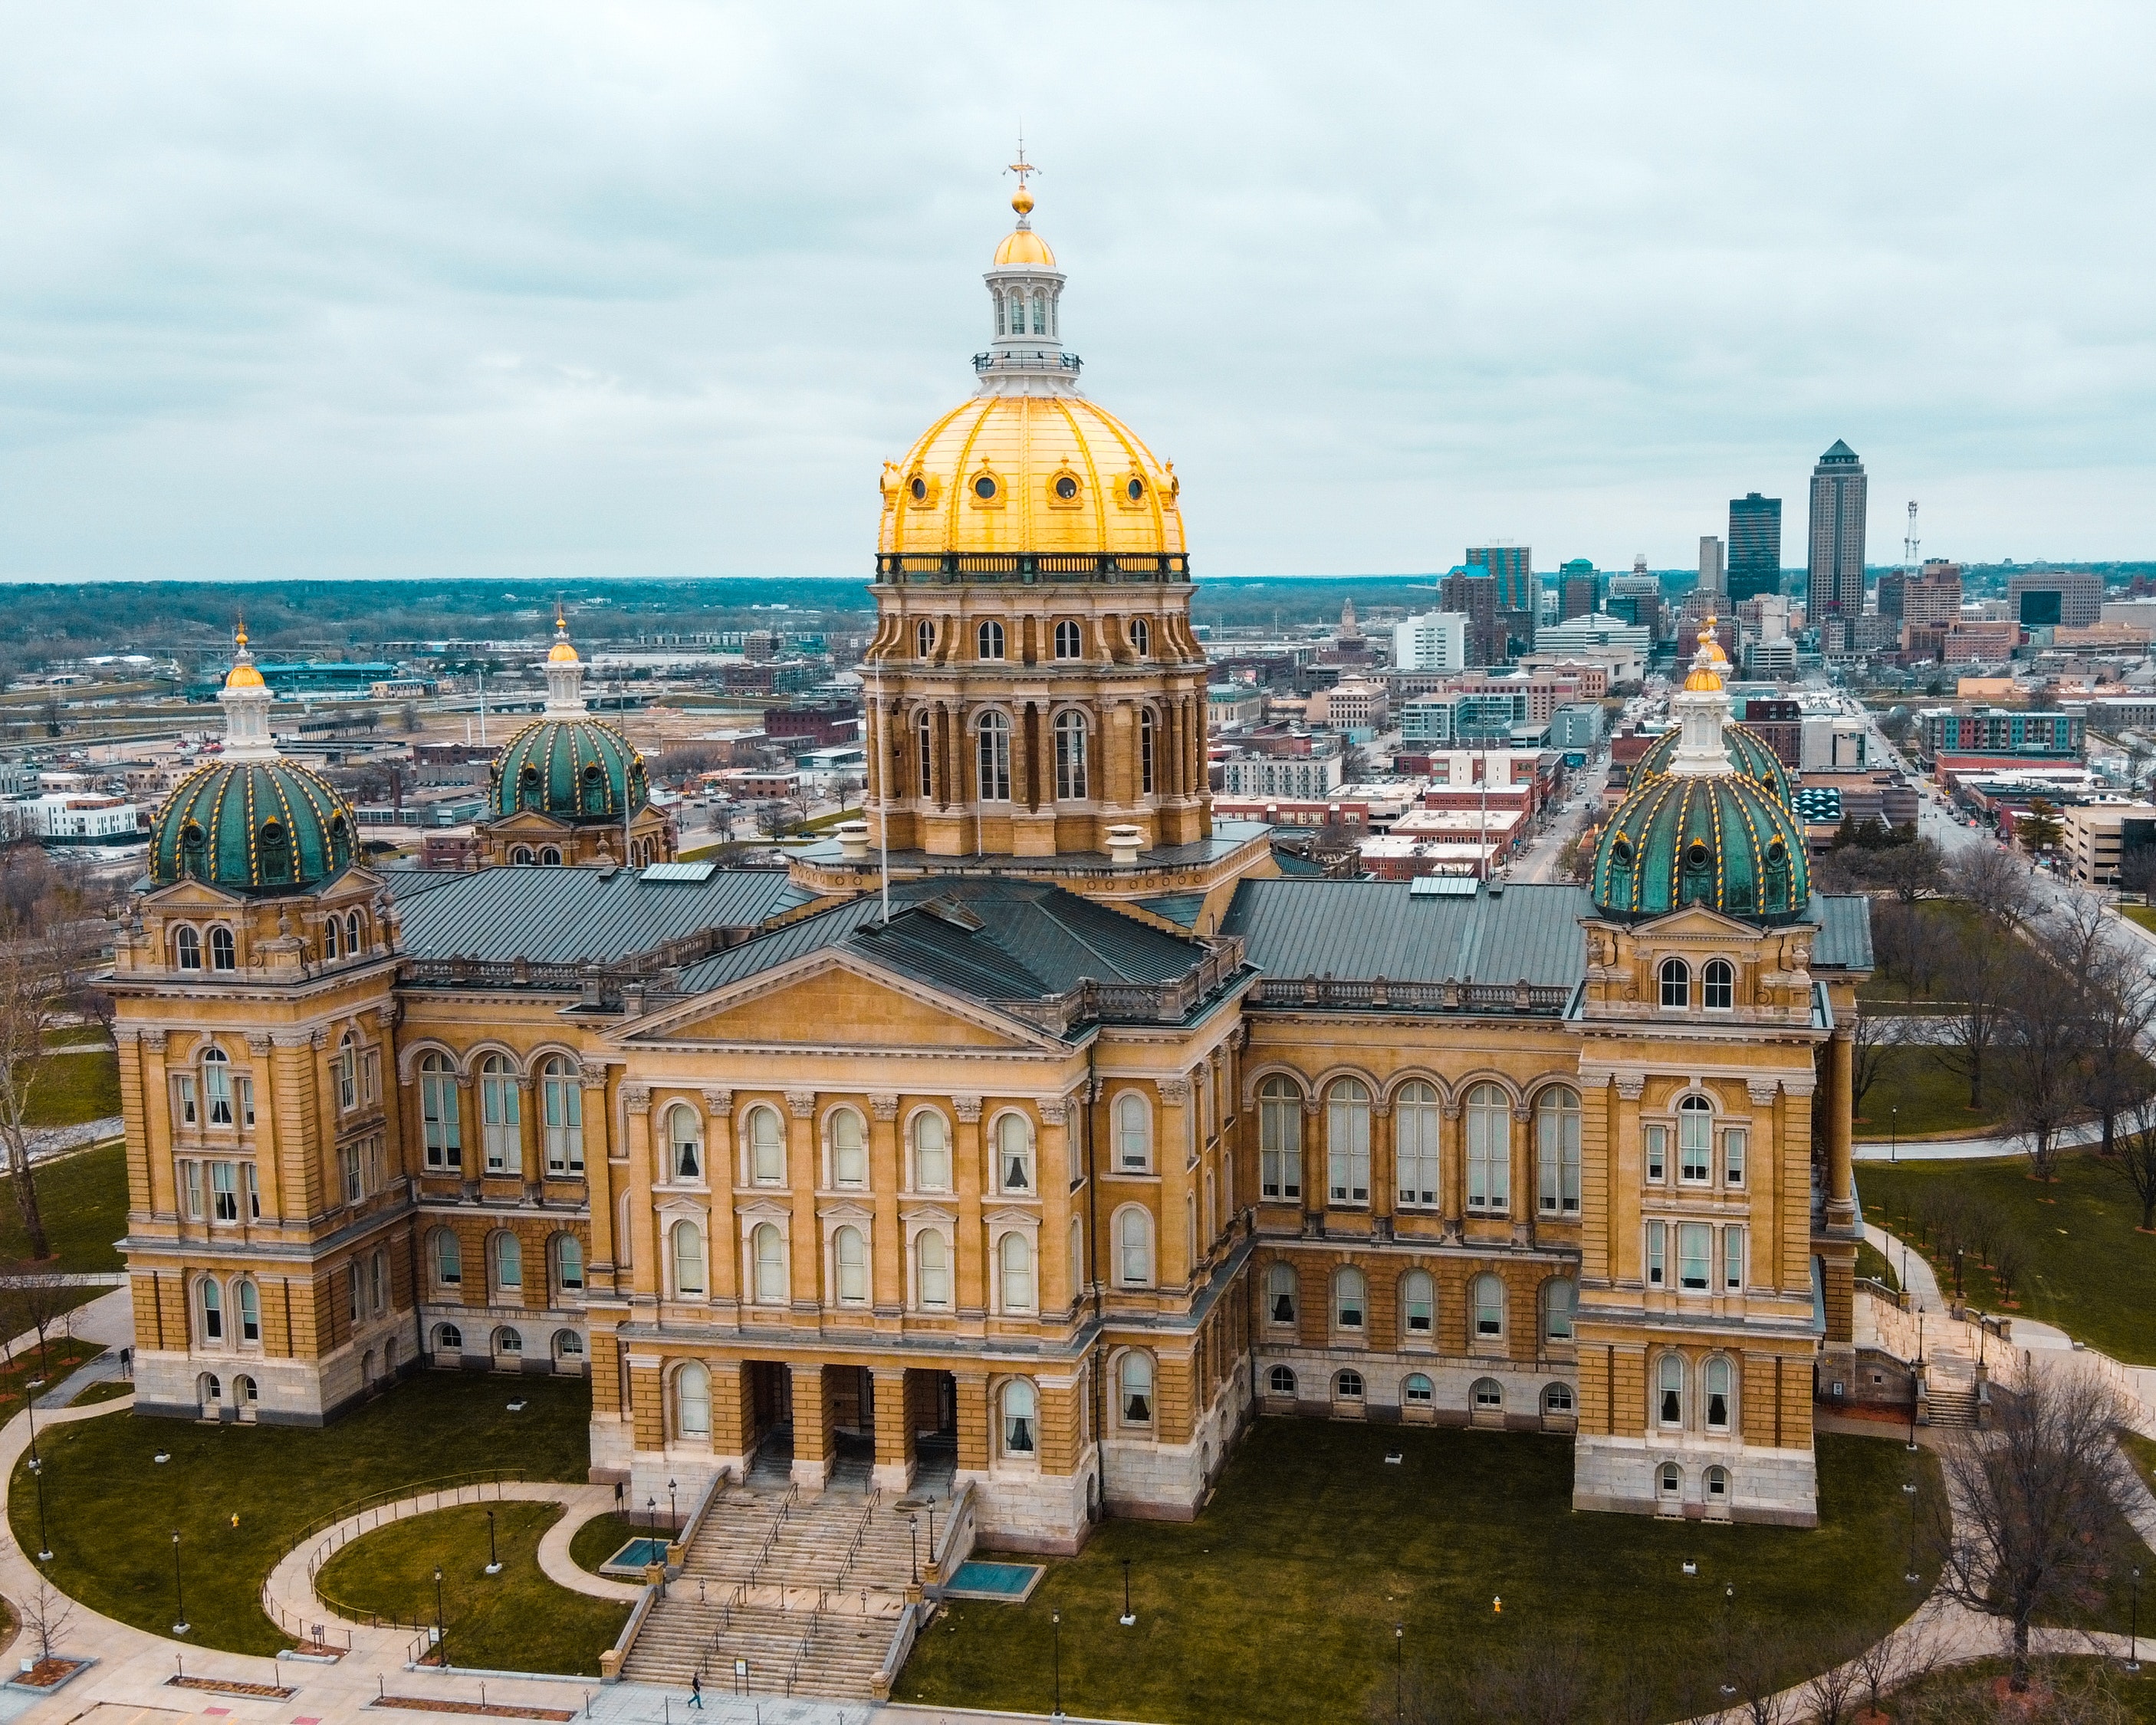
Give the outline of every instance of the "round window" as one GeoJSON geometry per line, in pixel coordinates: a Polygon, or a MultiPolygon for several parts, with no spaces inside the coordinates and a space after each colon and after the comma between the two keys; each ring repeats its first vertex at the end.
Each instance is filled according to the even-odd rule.
{"type": "Polygon", "coordinates": [[[927,489],[924,478],[916,475],[911,482],[910,488],[911,496],[916,501],[923,501],[927,497],[927,489]]]}
{"type": "Polygon", "coordinates": [[[1696,870],[1707,869],[1710,860],[1710,854],[1707,845],[1702,841],[1696,839],[1690,845],[1686,855],[1686,867],[1696,870]]]}
{"type": "Polygon", "coordinates": [[[285,841],[285,830],[280,823],[271,821],[264,823],[259,830],[259,843],[264,850],[280,849],[285,841]]]}
{"type": "Polygon", "coordinates": [[[1613,863],[1621,868],[1630,867],[1632,860],[1632,848],[1627,840],[1620,838],[1613,844],[1610,854],[1613,863]]]}
{"type": "Polygon", "coordinates": [[[1784,849],[1781,841],[1778,839],[1770,843],[1767,851],[1767,859],[1770,864],[1780,865],[1784,859],[1784,849]]]}
{"type": "Polygon", "coordinates": [[[596,762],[586,765],[583,771],[583,777],[587,783],[596,784],[603,778],[603,769],[596,762]]]}
{"type": "Polygon", "coordinates": [[[200,848],[206,843],[206,835],[203,828],[196,822],[189,821],[182,828],[181,837],[182,845],[189,848],[200,848]]]}
{"type": "Polygon", "coordinates": [[[978,497],[984,501],[993,499],[997,492],[997,481],[991,476],[984,475],[976,480],[973,488],[978,497]]]}
{"type": "Polygon", "coordinates": [[[525,783],[536,783],[540,777],[540,771],[536,764],[527,762],[521,768],[520,778],[525,783]]]}
{"type": "Polygon", "coordinates": [[[1134,503],[1142,500],[1144,490],[1142,480],[1133,475],[1127,482],[1126,488],[1127,497],[1134,503]]]}
{"type": "Polygon", "coordinates": [[[1054,485],[1055,495],[1060,500],[1067,501],[1075,500],[1078,493],[1078,482],[1069,474],[1057,476],[1054,485]]]}

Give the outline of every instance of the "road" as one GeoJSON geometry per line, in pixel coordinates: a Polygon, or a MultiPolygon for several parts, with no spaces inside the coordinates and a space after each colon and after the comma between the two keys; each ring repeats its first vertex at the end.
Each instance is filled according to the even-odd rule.
{"type": "Polygon", "coordinates": [[[1507,879],[1530,885],[1553,881],[1557,860],[1569,839],[1580,829],[1583,821],[1599,808],[1610,765],[1607,752],[1585,769],[1568,788],[1568,792],[1546,829],[1506,870],[1507,879]]]}

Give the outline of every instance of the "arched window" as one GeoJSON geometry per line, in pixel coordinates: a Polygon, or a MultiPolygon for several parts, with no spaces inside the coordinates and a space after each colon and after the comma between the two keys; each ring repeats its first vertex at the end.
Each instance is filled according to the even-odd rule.
{"type": "Polygon", "coordinates": [[[449,1055],[434,1050],[422,1056],[418,1066],[424,1164],[428,1171],[461,1171],[459,1101],[456,1070],[449,1055]]]}
{"type": "Polygon", "coordinates": [[[494,1352],[503,1358],[519,1358],[524,1350],[521,1332],[512,1327],[505,1326],[496,1329],[493,1337],[494,1352]]]}
{"type": "Polygon", "coordinates": [[[983,660],[1002,660],[1005,656],[1005,629],[1001,621],[989,619],[980,623],[977,631],[977,656],[983,660]]]}
{"type": "Polygon", "coordinates": [[[1004,1234],[998,1245],[1002,1311],[1009,1313],[1030,1312],[1034,1307],[1034,1253],[1026,1236],[1015,1231],[1004,1234]]]}
{"type": "Polygon", "coordinates": [[[229,1058],[220,1050],[213,1047],[204,1052],[203,1070],[206,1118],[208,1125],[230,1127],[234,1122],[229,1058]]]}
{"type": "Polygon", "coordinates": [[[1507,1093],[1496,1085],[1486,1083],[1471,1087],[1466,1100],[1467,1150],[1467,1209],[1491,1214],[1504,1214],[1509,1209],[1511,1104],[1507,1093]]]}
{"type": "Polygon", "coordinates": [[[1012,1194],[1029,1194],[1034,1189],[1033,1137],[1025,1117],[1009,1111],[998,1118],[994,1129],[997,1169],[1001,1191],[1012,1194]]]}
{"type": "Polygon", "coordinates": [[[1404,1335],[1411,1342],[1428,1342],[1434,1336],[1435,1299],[1435,1281],[1427,1271],[1412,1271],[1402,1280],[1402,1300],[1404,1335]]]}
{"type": "Polygon", "coordinates": [[[204,1277],[198,1283],[200,1308],[203,1336],[206,1342],[222,1342],[224,1334],[223,1290],[213,1278],[204,1277]]]}
{"type": "Polygon", "coordinates": [[[558,1363],[567,1364],[583,1360],[585,1352],[583,1339],[575,1330],[563,1329],[555,1332],[552,1343],[554,1354],[558,1363]]]}
{"type": "Polygon", "coordinates": [[[1364,1327],[1367,1306],[1367,1281],[1362,1271],[1350,1266],[1337,1271],[1333,1279],[1333,1322],[1337,1328],[1360,1332],[1364,1327]]]}
{"type": "Polygon", "coordinates": [[[230,928],[222,926],[212,927],[209,935],[210,968],[216,971],[233,971],[236,967],[236,950],[234,935],[230,928]]]}
{"type": "Polygon", "coordinates": [[[1126,1172],[1144,1172],[1150,1168],[1152,1115],[1144,1098],[1135,1092],[1127,1092],[1118,1099],[1114,1117],[1117,1168],[1126,1172]]]}
{"type": "MultiPolygon", "coordinates": [[[[547,845],[541,848],[537,860],[542,865],[559,865],[562,860],[562,852],[557,846],[547,845]]],[[[521,1337],[517,1343],[521,1349],[521,1337]]]]}
{"type": "Polygon", "coordinates": [[[480,1068],[485,1173],[491,1175],[516,1174],[521,1171],[520,1098],[515,1069],[508,1056],[497,1053],[484,1056],[480,1068]]]}
{"type": "Polygon", "coordinates": [[[348,914],[346,920],[346,950],[348,956],[359,956],[363,949],[363,923],[360,913],[356,911],[348,914]]]}
{"type": "Polygon", "coordinates": [[[788,1297],[784,1242],[779,1229],[771,1222],[757,1224],[752,1235],[752,1247],[754,1302],[766,1305],[783,1304],[788,1297]]]}
{"type": "Polygon", "coordinates": [[[850,1305],[865,1304],[867,1298],[867,1255],[863,1235],[859,1230],[850,1225],[839,1228],[834,1236],[834,1255],[837,1297],[839,1303],[850,1305]]]}
{"type": "Polygon", "coordinates": [[[1471,1396],[1473,1410],[1478,1414],[1489,1414],[1502,1412],[1503,1395],[1502,1385],[1494,1378],[1484,1378],[1476,1380],[1472,1387],[1471,1396]]]}
{"type": "Polygon", "coordinates": [[[711,1434],[711,1381],[707,1368],[699,1362],[685,1363],[675,1373],[675,1422],[676,1435],[685,1439],[708,1440],[711,1434]]]}
{"type": "Polygon", "coordinates": [[[1729,1360],[1717,1356],[1709,1358],[1704,1368],[1705,1425],[1710,1431],[1727,1431],[1731,1428],[1733,1399],[1733,1372],[1729,1360]]]}
{"type": "Polygon", "coordinates": [[[1505,1330],[1506,1289],[1503,1281],[1493,1274],[1485,1273],[1476,1277],[1471,1288],[1473,1337],[1476,1341],[1502,1340],[1505,1330]]]}
{"type": "Polygon", "coordinates": [[[515,1234],[505,1232],[495,1235],[493,1255],[494,1292],[496,1299],[521,1303],[522,1290],[521,1245],[515,1234]]]}
{"type": "Polygon", "coordinates": [[[1681,1470],[1676,1463],[1663,1464],[1658,1472],[1659,1491],[1663,1498],[1674,1502],[1681,1497],[1682,1479],[1681,1470]]]}
{"type": "Polygon", "coordinates": [[[1570,1385],[1556,1382],[1546,1387],[1542,1395],[1542,1408],[1545,1414],[1569,1415],[1574,1409],[1574,1397],[1570,1385]]]}
{"type": "Polygon", "coordinates": [[[432,1266],[437,1286],[444,1289],[461,1288],[461,1248],[458,1235],[449,1228],[435,1229],[430,1235],[432,1266]]]}
{"type": "Polygon", "coordinates": [[[914,1117],[913,1124],[915,1189],[922,1191],[948,1191],[951,1187],[950,1142],[947,1125],[941,1112],[926,1108],[914,1117]]]}
{"type": "Polygon", "coordinates": [[[1674,1428],[1682,1426],[1685,1367],[1681,1355],[1667,1352],[1659,1358],[1656,1371],[1656,1417],[1659,1425],[1674,1428]]]}
{"type": "Polygon", "coordinates": [[[678,1297],[702,1297],[707,1291],[703,1232],[695,1222],[685,1219],[675,1222],[670,1230],[675,1280],[675,1291],[678,1297]]]}
{"type": "Polygon", "coordinates": [[[861,1116],[853,1108],[842,1106],[833,1111],[829,1118],[832,1158],[832,1177],[834,1186],[860,1189],[868,1183],[865,1131],[861,1116]]]}
{"type": "Polygon", "coordinates": [[[457,1325],[445,1323],[439,1326],[435,1332],[434,1345],[436,1353],[460,1353],[464,1344],[460,1329],[457,1325]]]}
{"type": "Polygon", "coordinates": [[[916,657],[926,660],[932,657],[936,638],[936,628],[932,621],[922,620],[916,624],[916,657]]]}
{"type": "Polygon", "coordinates": [[[1269,1321],[1276,1324],[1291,1325],[1296,1322],[1297,1277],[1292,1265],[1282,1260],[1275,1263],[1268,1271],[1265,1309],[1269,1321]]]}
{"type": "Polygon", "coordinates": [[[1299,1200],[1301,1194],[1301,1129],[1303,1112],[1301,1093],[1293,1081],[1281,1075],[1266,1078],[1260,1087],[1260,1120],[1261,1156],[1261,1196],[1282,1201],[1299,1200]]]}
{"type": "Polygon", "coordinates": [[[1296,1380],[1292,1368],[1285,1365],[1276,1365],[1270,1368],[1268,1376],[1268,1387],[1270,1393],[1279,1395],[1293,1396],[1296,1390],[1296,1380]]]}
{"type": "Polygon", "coordinates": [[[1003,1448],[1007,1455],[1031,1459],[1036,1454],[1037,1395],[1031,1381],[1014,1378],[1004,1386],[1002,1394],[1003,1425],[1003,1448]]]}
{"type": "Polygon", "coordinates": [[[1141,657],[1149,656],[1151,649],[1151,634],[1149,622],[1144,617],[1132,619],[1130,625],[1129,636],[1134,654],[1141,657]]]}
{"type": "Polygon", "coordinates": [[[1369,1091],[1358,1080],[1336,1080],[1327,1092],[1328,1192],[1331,1203],[1367,1204],[1369,1194],[1369,1091]]]}
{"type": "Polygon", "coordinates": [[[1152,1425],[1154,1378],[1153,1363],[1151,1355],[1134,1349],[1122,1355],[1118,1368],[1121,1414],[1124,1425],[1145,1426],[1152,1425]]]}
{"type": "Polygon", "coordinates": [[[1082,657],[1082,633],[1077,621],[1065,619],[1055,623],[1054,633],[1054,656],[1059,660],[1075,660],[1082,657]]]}
{"type": "Polygon", "coordinates": [[[357,1039],[348,1032],[341,1041],[332,1064],[339,1109],[348,1112],[357,1108],[360,1101],[359,1072],[360,1053],[357,1039]]]}
{"type": "Polygon", "coordinates": [[[666,1111],[664,1129],[668,1151],[668,1177],[674,1181],[696,1183],[703,1179],[703,1127],[701,1111],[690,1104],[676,1103],[666,1111]]]}
{"type": "Polygon", "coordinates": [[[1430,1378],[1423,1373],[1411,1373],[1407,1376],[1403,1384],[1403,1404],[1409,1408],[1430,1409],[1434,1404],[1434,1388],[1430,1378]]]}
{"type": "Polygon", "coordinates": [[[1568,1278],[1553,1278],[1545,1284],[1543,1296],[1544,1337],[1549,1342],[1570,1343],[1574,1337],[1573,1319],[1576,1300],[1576,1286],[1568,1278]]]}
{"type": "Polygon", "coordinates": [[[1132,1205],[1119,1214],[1116,1225],[1118,1281],[1126,1287],[1148,1287],[1153,1280],[1151,1219],[1147,1211],[1132,1205]]]}
{"type": "Polygon", "coordinates": [[[1705,1470],[1704,1484],[1707,1496],[1710,1502],[1727,1502],[1728,1498],[1728,1474],[1725,1468],[1717,1464],[1705,1470]]]}
{"type": "Polygon", "coordinates": [[[254,1344],[262,1341],[259,1291],[251,1280],[241,1279],[235,1283],[234,1289],[238,1310],[239,1338],[243,1343],[254,1344]]]}
{"type": "Polygon", "coordinates": [[[194,971],[202,968],[201,945],[199,936],[193,927],[182,926],[177,930],[174,936],[175,963],[179,969],[194,971]]]}
{"type": "Polygon", "coordinates": [[[1148,709],[1141,711],[1139,739],[1141,793],[1152,795],[1155,791],[1156,721],[1152,712],[1148,709]]]}
{"type": "Polygon", "coordinates": [[[1561,1086],[1543,1090],[1536,1102],[1539,1207],[1543,1214],[1576,1217],[1581,1213],[1581,1104],[1577,1092],[1561,1086]]]}
{"type": "Polygon", "coordinates": [[[1399,1204],[1406,1207],[1432,1208],[1437,1204],[1439,1190],[1440,1108],[1435,1087],[1424,1081],[1412,1081],[1401,1086],[1396,1096],[1394,1117],[1399,1204]]]}
{"type": "Polygon", "coordinates": [[[918,711],[916,721],[919,788],[919,794],[923,798],[932,798],[934,793],[934,753],[932,716],[926,707],[918,711]]]}
{"type": "Polygon", "coordinates": [[[1342,1401],[1361,1401],[1365,1393],[1364,1381],[1361,1373],[1350,1369],[1339,1372],[1334,1380],[1335,1399],[1342,1401]]]}
{"type": "Polygon", "coordinates": [[[784,1183],[786,1163],[783,1125],[776,1109],[761,1104],[749,1110],[747,1117],[750,1176],[754,1183],[768,1186],[784,1183]]]}
{"type": "Polygon", "coordinates": [[[562,1296],[580,1299],[584,1287],[583,1259],[581,1242],[573,1235],[564,1234],[555,1236],[554,1243],[554,1280],[557,1293],[562,1296]]]}
{"type": "Polygon", "coordinates": [[[1711,1105],[1704,1096],[1695,1095],[1685,1096],[1678,1109],[1678,1162],[1681,1183],[1706,1184],[1712,1175],[1711,1148],[1712,1117],[1711,1105]]]}
{"type": "Polygon", "coordinates": [[[332,960],[338,957],[341,942],[339,921],[332,913],[324,920],[322,933],[323,954],[325,960],[332,960]]]}
{"type": "Polygon", "coordinates": [[[934,1229],[926,1229],[917,1236],[916,1245],[917,1301],[921,1307],[942,1310],[950,1305],[949,1247],[944,1235],[934,1229]]]}
{"type": "Polygon", "coordinates": [[[978,724],[977,766],[979,798],[987,802],[1009,802],[1011,798],[1011,724],[1004,713],[993,711],[982,714],[978,724]]]}
{"type": "Polygon", "coordinates": [[[1681,958],[1671,957],[1664,960],[1660,968],[1660,1004],[1666,1009],[1682,1009],[1690,1005],[1690,975],[1688,967],[1681,958]]]}
{"type": "Polygon", "coordinates": [[[581,1076],[578,1066],[562,1055],[549,1056],[542,1065],[542,1092],[547,1173],[564,1178],[580,1176],[584,1171],[581,1076]]]}
{"type": "Polygon", "coordinates": [[[1717,957],[1709,961],[1703,969],[1702,1004],[1708,1010],[1730,1010],[1733,1009],[1734,990],[1734,969],[1727,960],[1717,957]]]}
{"type": "Polygon", "coordinates": [[[1058,714],[1054,726],[1057,798],[1062,800],[1082,800],[1087,797],[1087,731],[1085,716],[1072,710],[1058,714]]]}

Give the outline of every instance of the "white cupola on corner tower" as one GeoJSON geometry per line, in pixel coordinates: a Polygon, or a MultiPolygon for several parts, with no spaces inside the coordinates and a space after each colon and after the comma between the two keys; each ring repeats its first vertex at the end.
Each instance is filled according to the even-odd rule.
{"type": "Polygon", "coordinates": [[[1019,187],[1011,201],[1017,218],[1015,228],[1001,242],[984,279],[991,295],[992,346],[974,358],[981,393],[1075,395],[1080,361],[1061,347],[1060,298],[1065,281],[1050,247],[1029,225],[1034,201],[1026,179],[1037,171],[1025,161],[1023,149],[1009,169],[1019,175],[1019,187]]]}
{"type": "Polygon", "coordinates": [[[267,761],[280,758],[270,727],[272,696],[248,648],[248,636],[243,622],[235,631],[235,660],[218,699],[226,712],[227,732],[222,752],[223,759],[239,761],[267,761]]]}
{"type": "Polygon", "coordinates": [[[1722,674],[1730,665],[1715,633],[1716,619],[1711,614],[1700,624],[1699,645],[1691,670],[1680,693],[1671,702],[1681,726],[1681,740],[1667,769],[1671,776],[1681,778],[1717,777],[1734,773],[1725,730],[1732,704],[1726,691],[1722,674]]]}
{"type": "Polygon", "coordinates": [[[564,612],[557,606],[556,639],[546,665],[547,695],[544,712],[548,718],[581,718],[588,711],[582,689],[586,670],[568,638],[564,612]]]}

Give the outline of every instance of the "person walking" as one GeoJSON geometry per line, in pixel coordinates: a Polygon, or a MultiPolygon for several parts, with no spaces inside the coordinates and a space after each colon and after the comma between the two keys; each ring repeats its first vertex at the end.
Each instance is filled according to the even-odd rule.
{"type": "Polygon", "coordinates": [[[702,1711],[704,1705],[701,1692],[700,1674],[692,1672],[691,1678],[691,1697],[689,1705],[692,1709],[702,1711]]]}

